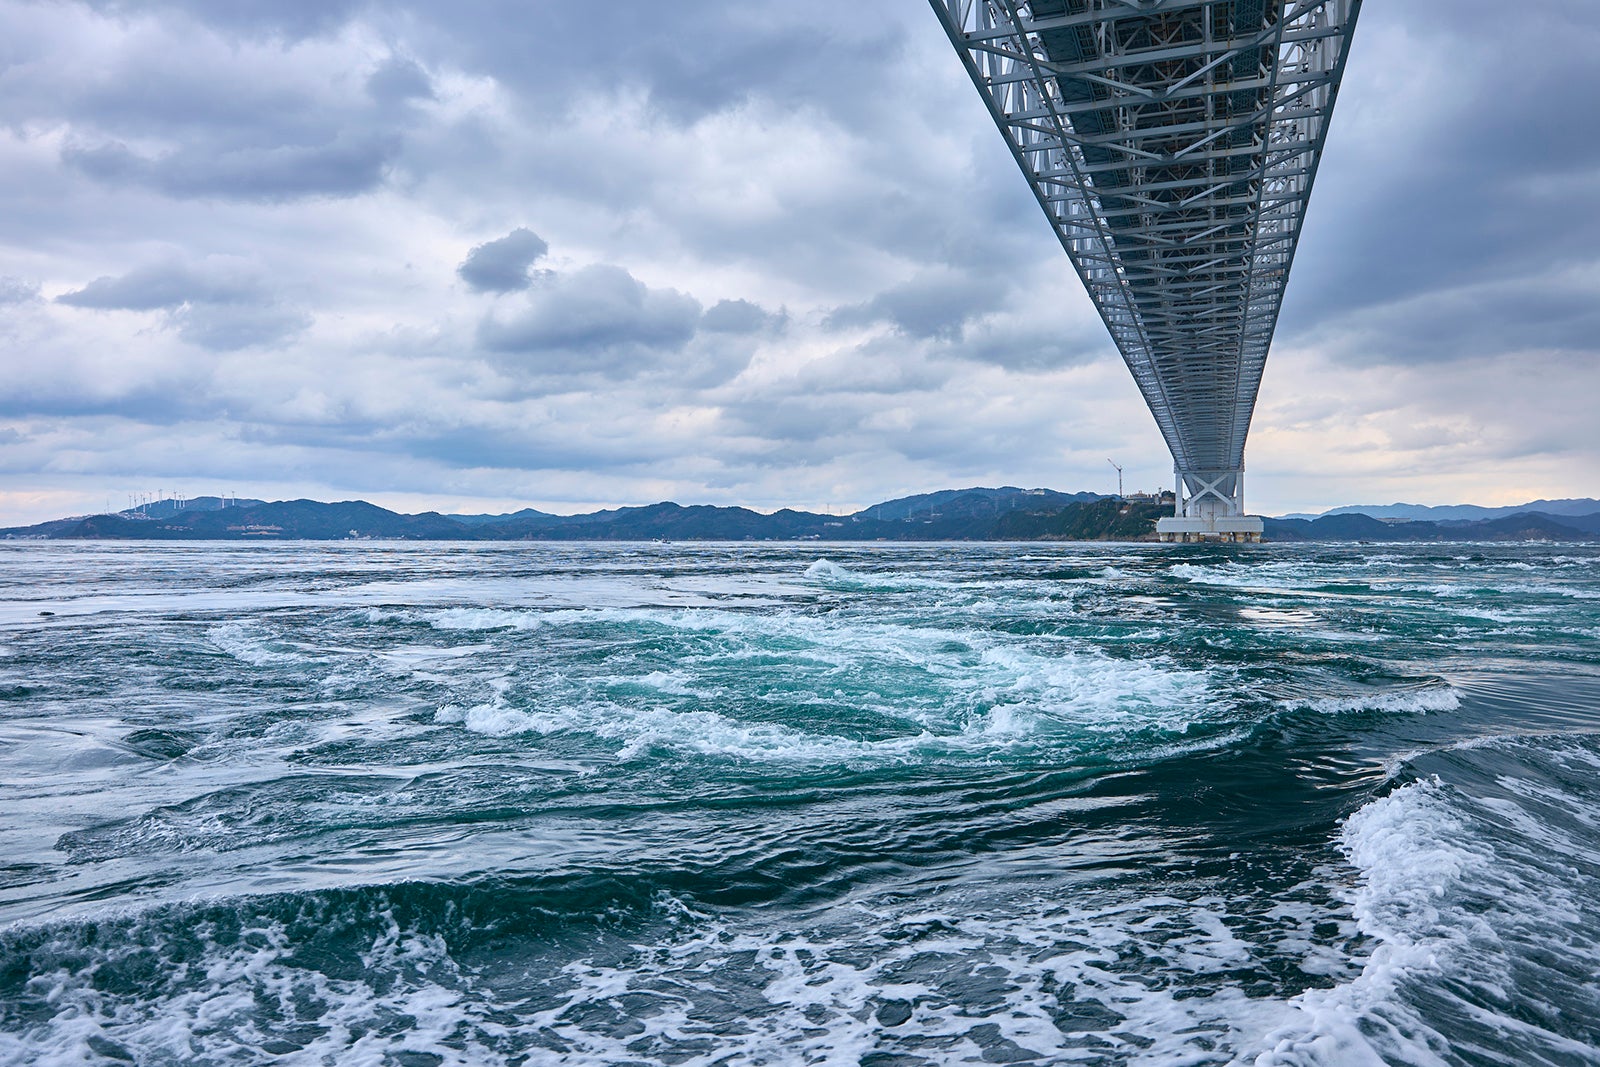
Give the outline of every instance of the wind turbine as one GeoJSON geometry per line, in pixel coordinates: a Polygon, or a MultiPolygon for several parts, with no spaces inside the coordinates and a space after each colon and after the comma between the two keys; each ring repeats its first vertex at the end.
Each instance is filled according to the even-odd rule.
{"type": "Polygon", "coordinates": [[[1116,469],[1118,476],[1118,498],[1122,499],[1124,495],[1123,492],[1123,468],[1112,460],[1108,459],[1108,463],[1116,469]]]}

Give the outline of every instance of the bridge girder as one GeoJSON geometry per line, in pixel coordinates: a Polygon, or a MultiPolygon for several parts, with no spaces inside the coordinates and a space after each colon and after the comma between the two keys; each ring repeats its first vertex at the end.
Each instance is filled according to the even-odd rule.
{"type": "Polygon", "coordinates": [[[1362,0],[929,0],[1141,390],[1174,458],[1180,505],[1213,514],[1242,514],[1243,453],[1260,383],[1362,0]]]}

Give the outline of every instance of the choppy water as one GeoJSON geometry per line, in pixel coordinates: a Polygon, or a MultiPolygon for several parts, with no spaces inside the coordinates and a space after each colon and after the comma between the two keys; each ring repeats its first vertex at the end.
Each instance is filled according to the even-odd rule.
{"type": "Polygon", "coordinates": [[[1273,546],[1236,550],[1145,546],[177,545],[0,544],[0,1062],[11,1064],[854,1064],[895,1067],[926,1063],[1600,1064],[1600,550],[1562,546],[1273,546]]]}

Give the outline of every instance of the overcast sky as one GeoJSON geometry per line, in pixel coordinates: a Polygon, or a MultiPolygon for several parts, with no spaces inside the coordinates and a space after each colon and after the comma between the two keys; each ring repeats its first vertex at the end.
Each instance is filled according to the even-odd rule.
{"type": "MultiPolygon", "coordinates": [[[[371,500],[404,510],[578,509],[661,500],[838,510],[910,493],[979,483],[1113,491],[1117,459],[1131,488],[1171,486],[1170,457],[1116,352],[924,0],[620,3],[302,0],[0,1],[0,525],[123,506],[133,491],[371,500]]],[[[1247,450],[1250,510],[1272,514],[1360,502],[1503,503],[1600,491],[1600,2],[1460,0],[1369,0],[1361,20],[1247,450]]]]}

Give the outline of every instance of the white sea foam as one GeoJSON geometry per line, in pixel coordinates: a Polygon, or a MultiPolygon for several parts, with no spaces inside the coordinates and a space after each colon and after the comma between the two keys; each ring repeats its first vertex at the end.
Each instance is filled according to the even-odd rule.
{"type": "MultiPolygon", "coordinates": [[[[810,581],[829,586],[851,589],[918,589],[959,590],[963,587],[958,583],[905,569],[883,572],[868,572],[851,569],[826,558],[820,558],[804,569],[803,576],[810,581]]],[[[993,588],[995,583],[985,583],[986,588],[993,588]]]]}
{"type": "MultiPolygon", "coordinates": [[[[854,884],[823,923],[810,903],[702,914],[670,930],[627,922],[588,939],[577,915],[558,947],[535,932],[496,962],[555,971],[538,997],[497,1002],[496,973],[464,974],[437,938],[396,927],[349,950],[348,968],[317,963],[318,946],[267,921],[163,956],[162,932],[137,924],[122,940],[106,925],[78,968],[41,963],[25,991],[41,1008],[0,1037],[0,1064],[106,1062],[123,1050],[139,1062],[268,1060],[265,1043],[286,1033],[306,1043],[275,1061],[289,1064],[415,1062],[714,1063],[856,1062],[868,1052],[917,1054],[896,1035],[913,1032],[936,1061],[1003,1060],[1034,1052],[1044,1062],[1341,1064],[1451,1062],[1429,1003],[1513,1062],[1595,1063],[1596,1053],[1557,1031],[1575,1032],[1593,993],[1541,994],[1551,961],[1585,983],[1600,967],[1594,942],[1598,848],[1591,782],[1600,753],[1546,737],[1497,767],[1499,796],[1472,798],[1433,780],[1402,789],[1362,810],[1342,831],[1351,892],[1347,907],[1280,894],[1270,938],[1253,931],[1257,901],[1193,896],[1205,879],[1165,868],[1185,853],[1152,850],[1148,870],[1084,882],[1034,900],[983,895],[981,877],[1017,861],[1013,850],[968,853],[873,899],[877,874],[854,884]],[[1335,984],[1287,1001],[1241,979],[1264,959],[1335,984]],[[1325,925],[1359,926],[1374,948],[1350,956],[1325,925]],[[112,994],[104,980],[120,973],[152,975],[136,993],[112,994]],[[641,942],[635,953],[596,949],[619,930],[641,942]],[[1521,774],[1549,758],[1561,775],[1521,774]]],[[[1105,628],[1031,625],[1072,603],[1046,600],[1094,582],[976,583],[964,618],[951,597],[817,596],[817,588],[908,587],[933,578],[840,571],[799,581],[792,555],[784,572],[800,601],[762,611],[622,605],[594,608],[448,607],[422,596],[414,609],[334,612],[308,592],[305,610],[212,628],[209,643],[250,666],[299,673],[279,704],[201,688],[182,711],[217,717],[216,734],[252,761],[317,762],[312,743],[424,732],[425,746],[394,753],[434,774],[452,745],[534,750],[540,737],[582,737],[634,782],[674,759],[764,764],[869,765],[991,760],[1034,768],[1091,745],[1142,762],[1163,749],[1227,736],[1231,674],[1185,646],[1184,661],[1111,655],[1133,639],[1153,648],[1191,618],[1116,600],[1103,586],[1084,595],[1116,607],[1105,628]],[[302,696],[330,677],[344,677],[351,698],[316,709],[302,696]],[[401,686],[390,669],[446,662],[424,687],[401,686]],[[435,727],[417,731],[417,707],[438,708],[435,727]],[[283,723],[257,729],[263,707],[283,710],[283,723]],[[364,663],[380,688],[358,689],[364,663]],[[1030,626],[992,625],[986,611],[1030,626]],[[891,604],[867,618],[856,604],[891,604]]],[[[158,873],[146,899],[184,900],[208,840],[268,841],[297,832],[288,797],[248,834],[199,805],[100,859],[60,867],[81,901],[146,858],[158,873]]],[[[1454,710],[1462,698],[1439,684],[1354,690],[1353,681],[1302,702],[1309,710],[1406,714],[1454,710]]],[[[206,875],[232,892],[245,869],[293,887],[353,860],[341,851],[236,854],[206,875]]],[[[1216,565],[1194,570],[1243,587],[1367,581],[1350,567],[1216,565]]],[[[225,786],[238,767],[198,760],[126,781],[183,780],[184,796],[225,786]]],[[[1511,618],[1546,612],[1579,637],[1587,606],[1547,594],[1511,618]]],[[[116,698],[141,715],[178,702],[181,690],[129,685],[116,698]]],[[[1473,605],[1405,590],[1415,610],[1465,616],[1473,605]]],[[[330,801],[340,817],[393,795],[355,791],[330,801]]],[[[188,618],[141,627],[134,640],[192,634],[188,618]]],[[[1391,665],[1420,662],[1414,638],[1367,637],[1397,642],[1391,665]]],[[[144,812],[155,802],[130,789],[103,805],[144,812]]],[[[1227,618],[1230,654],[1262,635],[1227,618]]],[[[1061,855],[1074,860],[1079,824],[1062,821],[1061,855]]],[[[1383,611],[1395,601],[1360,593],[1349,602],[1383,611]]],[[[1243,876],[1221,879],[1228,893],[1258,890],[1243,876]]],[[[633,576],[631,597],[648,602],[656,588],[633,576]]],[[[90,803],[73,775],[72,818],[90,803]]],[[[450,860],[504,855],[450,846],[450,860]]],[[[191,677],[212,675],[221,657],[209,656],[191,677]]],[[[1472,623],[1474,637],[1508,632],[1472,623]]],[[[1293,634],[1297,648],[1325,637],[1293,634]]]]}
{"type": "Polygon", "coordinates": [[[250,621],[232,621],[212,627],[207,637],[213,646],[242,662],[258,667],[281,666],[308,662],[313,658],[275,635],[262,624],[250,621]]]}
{"type": "Polygon", "coordinates": [[[616,744],[615,757],[623,761],[646,758],[662,750],[750,762],[819,763],[895,763],[936,761],[949,758],[999,755],[1006,747],[1037,742],[1038,723],[1024,713],[1006,707],[976,717],[954,734],[938,735],[927,732],[873,742],[808,732],[779,724],[745,721],[707,710],[674,711],[667,708],[598,703],[549,711],[521,711],[498,700],[463,708],[448,705],[435,714],[436,723],[458,723],[469,730],[488,736],[578,734],[616,744]]]}
{"type": "Polygon", "coordinates": [[[950,632],[830,626],[814,622],[800,648],[746,647],[749,632],[734,634],[731,642],[679,659],[676,669],[589,678],[520,676],[516,694],[502,686],[492,700],[440,708],[434,720],[490,736],[576,734],[607,742],[624,761],[659,750],[750,761],[873,763],[988,758],[1019,747],[1069,752],[1140,734],[1144,745],[1204,740],[1210,734],[1192,729],[1215,718],[1209,675],[1157,662],[1115,659],[1096,652],[1065,651],[1052,655],[992,642],[961,657],[938,653],[956,639],[950,632]],[[784,702],[820,702],[867,709],[904,725],[903,732],[877,739],[838,736],[726,711],[724,680],[739,675],[744,659],[759,656],[769,677],[782,682],[784,702]],[[875,690],[888,684],[917,687],[892,700],[875,690]],[[621,684],[634,687],[626,701],[607,695],[621,684]],[[911,681],[897,683],[884,672],[901,672],[911,681]]]}
{"type": "MultiPolygon", "coordinates": [[[[1600,591],[1553,581],[1538,583],[1523,581],[1495,581],[1492,585],[1486,584],[1487,578],[1477,577],[1472,581],[1457,581],[1409,585],[1402,587],[1410,590],[1430,593],[1440,598],[1456,600],[1489,597],[1500,599],[1509,597],[1536,598],[1561,597],[1566,599],[1587,600],[1600,599],[1600,591]]],[[[1524,612],[1535,612],[1550,610],[1537,604],[1517,604],[1517,610],[1524,612]]]]}
{"type": "MultiPolygon", "coordinates": [[[[1091,891],[1080,905],[1024,900],[988,907],[957,897],[913,903],[858,904],[823,928],[768,932],[737,928],[703,917],[682,937],[646,946],[622,963],[578,962],[565,969],[572,986],[559,1001],[527,1023],[561,1038],[575,1063],[598,1065],[621,1061],[712,1063],[858,1063],[868,1056],[933,1055],[934,1062],[1111,1062],[1148,1065],[1220,1063],[1297,1015],[1285,1001],[1248,997],[1221,977],[1251,965],[1258,948],[1240,939],[1228,926],[1224,900],[1146,896],[1095,907],[1091,891]],[[760,996],[705,1048],[701,1000],[712,1006],[747,988],[760,996]],[[651,1005],[641,1033],[613,1034],[583,1023],[629,1003],[651,1005]],[[975,986],[987,1000],[981,1011],[971,1001],[975,986]]],[[[1285,908],[1280,920],[1288,941],[1320,919],[1285,908]]]]}
{"type": "MultiPolygon", "coordinates": [[[[105,965],[140,965],[139,955],[169,950],[167,931],[145,931],[138,920],[128,940],[106,943],[102,965],[88,970],[43,972],[29,983],[28,994],[49,1000],[54,1015],[11,1033],[0,1032],[0,1064],[34,1067],[75,1067],[91,1063],[236,1063],[269,1061],[297,1067],[333,1063],[377,1067],[410,1053],[418,1061],[457,1067],[507,1062],[486,1043],[506,1030],[478,1014],[459,988],[459,973],[439,938],[403,931],[386,912],[387,928],[360,956],[366,976],[335,977],[297,961],[286,929],[274,921],[245,927],[237,938],[213,940],[205,927],[198,934],[205,943],[197,955],[192,949],[142,986],[138,999],[107,992],[93,975],[105,965]],[[286,1033],[297,1039],[291,1044],[274,1035],[286,1033]]],[[[71,943],[47,944],[43,951],[74,953],[71,943]]]]}
{"type": "Polygon", "coordinates": [[[1450,599],[1458,599],[1471,598],[1482,596],[1487,591],[1481,585],[1456,583],[1433,583],[1408,587],[1418,591],[1427,592],[1441,598],[1450,599]]]}
{"type": "Polygon", "coordinates": [[[1298,698],[1288,702],[1290,706],[1328,714],[1343,714],[1355,712],[1377,712],[1397,714],[1422,714],[1457,710],[1461,703],[1459,691],[1447,686],[1435,686],[1423,688],[1408,687],[1347,693],[1326,694],[1313,697],[1298,698]]]}
{"type": "Polygon", "coordinates": [[[809,579],[827,581],[850,577],[854,577],[854,573],[826,558],[819,558],[805,569],[804,575],[809,579]]]}
{"type": "Polygon", "coordinates": [[[639,677],[637,682],[661,693],[673,696],[691,697],[705,694],[705,688],[694,684],[693,676],[688,670],[652,670],[639,677]]]}
{"type": "MultiPolygon", "coordinates": [[[[1300,1017],[1266,1037],[1257,1065],[1447,1064],[1453,1039],[1499,1049],[1506,1062],[1594,1063],[1600,1053],[1578,1037],[1594,1020],[1560,1020],[1586,996],[1573,976],[1594,971],[1600,960],[1592,935],[1597,909],[1587,881],[1600,866],[1592,825],[1576,836],[1569,821],[1536,814],[1537,804],[1553,805],[1565,817],[1588,812],[1592,801],[1545,780],[1526,789],[1532,805],[1490,797],[1474,799],[1431,779],[1407,785],[1359,810],[1344,823],[1341,847],[1361,875],[1351,905],[1362,932],[1376,942],[1358,978],[1330,989],[1307,991],[1292,1003],[1300,1017]],[[1440,1018],[1452,1021],[1451,1040],[1435,1026],[1440,1018]],[[1467,1038],[1458,1031],[1467,1019],[1477,1034],[1467,1038]]],[[[1553,761],[1595,755],[1583,747],[1545,740],[1487,739],[1477,747],[1554,747],[1553,761]]]]}
{"type": "Polygon", "coordinates": [[[1415,783],[1364,807],[1346,822],[1342,838],[1344,850],[1363,877],[1353,899],[1353,910],[1363,932],[1378,941],[1359,977],[1330,989],[1309,990],[1295,999],[1296,1018],[1264,1038],[1265,1048],[1253,1061],[1259,1067],[1413,1064],[1442,1067],[1446,1041],[1400,998],[1399,987],[1409,980],[1432,977],[1457,961],[1450,958],[1458,932],[1441,909],[1454,884],[1485,869],[1486,856],[1471,845],[1462,822],[1437,801],[1438,784],[1415,783]]]}
{"type": "Polygon", "coordinates": [[[535,610],[461,607],[442,609],[430,612],[426,616],[426,620],[433,628],[441,630],[459,630],[536,629],[546,624],[547,613],[535,610]]]}
{"type": "Polygon", "coordinates": [[[1235,576],[1218,567],[1190,564],[1176,564],[1168,568],[1167,573],[1174,577],[1182,578],[1192,583],[1225,584],[1232,584],[1235,576]]]}
{"type": "MultiPolygon", "coordinates": [[[[178,977],[130,1002],[99,991],[85,972],[42,974],[30,990],[61,1006],[53,1020],[0,1039],[0,1059],[50,1065],[82,1062],[111,1047],[151,1061],[185,1054],[214,1062],[259,1057],[273,1032],[301,1030],[304,1046],[284,1055],[286,1063],[383,1063],[406,1051],[447,1065],[507,1063],[556,1042],[559,1062],[572,1065],[857,1063],[865,1056],[936,1052],[936,1061],[1116,1062],[1140,1065],[1231,1063],[1307,1067],[1451,1063],[1444,1040],[1407,996],[1414,986],[1483,967],[1493,982],[1493,915],[1480,922],[1457,891],[1495,876],[1496,855],[1438,783],[1404,787],[1362,810],[1345,824],[1343,848],[1360,874],[1350,912],[1377,948],[1354,969],[1317,944],[1310,931],[1340,917],[1310,904],[1282,903],[1271,914],[1277,929],[1240,938],[1228,899],[1084,892],[1044,900],[968,899],[969,888],[840,904],[826,915],[770,930],[749,914],[736,921],[663,900],[678,919],[619,956],[581,955],[544,981],[536,1001],[509,1004],[461,969],[438,938],[401,929],[392,919],[360,953],[364,976],[333,977],[301,963],[281,926],[260,923],[235,942],[209,944],[178,977]],[[1287,999],[1246,995],[1234,978],[1261,954],[1300,955],[1303,971],[1332,976],[1338,984],[1287,999]],[[277,1013],[270,1033],[259,1028],[263,1003],[277,1013]]],[[[1591,1062],[1581,1045],[1509,1017],[1492,1021],[1513,1042],[1535,1042],[1549,1054],[1523,1062],[1591,1062]]],[[[1528,884],[1505,906],[1549,915],[1572,901],[1525,899],[1542,887],[1528,884]]],[[[106,950],[111,956],[144,949],[153,939],[141,936],[106,950]]],[[[1511,871],[1496,886],[1515,886],[1525,872],[1511,871]]]]}
{"type": "Polygon", "coordinates": [[[420,669],[446,663],[492,650],[494,646],[487,643],[476,643],[469,645],[443,646],[419,645],[403,645],[381,651],[378,655],[378,662],[388,668],[407,673],[416,672],[420,669]]]}
{"type": "Polygon", "coordinates": [[[415,612],[410,610],[398,610],[389,608],[369,607],[354,612],[353,617],[367,624],[380,624],[392,622],[410,622],[415,620],[415,612]]]}
{"type": "MultiPolygon", "coordinates": [[[[1163,660],[1113,657],[1066,640],[1019,638],[981,628],[906,624],[832,612],[812,614],[697,608],[605,608],[539,610],[461,609],[429,616],[434,625],[475,629],[534,628],[560,639],[615,642],[602,670],[550,671],[523,660],[514,694],[451,701],[436,720],[490,735],[574,733],[605,740],[625,759],[658,750],[752,760],[855,761],[982,758],[1000,747],[1024,745],[1064,750],[1145,731],[1145,742],[1189,740],[1194,727],[1215,723],[1230,704],[1217,693],[1210,671],[1180,668],[1163,660]],[[781,706],[826,705],[904,725],[879,740],[837,736],[774,722],[743,709],[751,698],[781,706]]],[[[463,686],[478,685],[467,672],[463,686]]]]}
{"type": "Polygon", "coordinates": [[[1229,560],[1215,565],[1178,563],[1167,568],[1167,574],[1193,584],[1245,589],[1264,589],[1301,592],[1307,585],[1319,585],[1331,581],[1350,581],[1350,575],[1347,567],[1332,571],[1299,561],[1258,560],[1247,563],[1229,560]]]}

